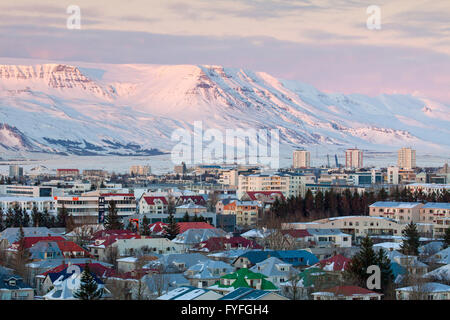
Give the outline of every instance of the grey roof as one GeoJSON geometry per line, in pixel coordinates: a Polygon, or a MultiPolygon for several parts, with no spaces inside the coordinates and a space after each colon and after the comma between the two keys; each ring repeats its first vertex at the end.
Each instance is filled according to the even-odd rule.
{"type": "MultiPolygon", "coordinates": [[[[27,237],[36,237],[55,236],[59,236],[61,235],[53,232],[49,229],[45,227],[25,227],[23,228],[24,236],[27,237]]],[[[20,228],[6,228],[0,235],[0,239],[2,240],[6,239],[10,245],[11,244],[19,239],[19,232],[20,228]]]]}
{"type": "Polygon", "coordinates": [[[201,262],[210,261],[210,259],[199,253],[180,253],[176,254],[164,254],[158,259],[150,262],[144,267],[151,268],[155,268],[159,266],[163,266],[166,272],[179,272],[179,271],[176,265],[181,263],[185,265],[186,268],[189,268],[194,265],[201,262]]]}
{"type": "Polygon", "coordinates": [[[182,233],[183,234],[178,234],[176,238],[171,241],[182,244],[194,244],[202,242],[207,240],[212,237],[224,237],[228,234],[221,229],[189,229],[182,233]]]}
{"type": "Polygon", "coordinates": [[[166,273],[157,274],[152,276],[148,275],[144,275],[144,281],[147,285],[148,289],[151,293],[156,293],[159,291],[163,292],[167,292],[182,286],[189,285],[189,280],[184,277],[182,273],[172,273],[170,274],[166,273]]]}
{"type": "Polygon", "coordinates": [[[184,286],[173,290],[157,298],[159,300],[192,300],[210,291],[209,289],[195,288],[197,287],[189,286],[184,286]]]}
{"type": "MultiPolygon", "coordinates": [[[[428,282],[421,286],[420,290],[424,292],[450,292],[450,286],[443,284],[435,282],[428,282]]],[[[417,290],[417,285],[415,286],[405,287],[396,289],[396,290],[401,291],[410,291],[417,290]]]]}
{"type": "Polygon", "coordinates": [[[442,250],[438,252],[429,258],[427,261],[431,261],[443,264],[450,264],[450,247],[447,248],[442,250]]]}
{"type": "Polygon", "coordinates": [[[289,276],[290,270],[290,268],[284,271],[278,270],[280,269],[276,266],[282,265],[289,266],[293,266],[275,257],[271,257],[261,261],[263,262],[256,263],[256,265],[250,268],[251,271],[263,274],[269,277],[274,276],[289,276]]]}
{"type": "Polygon", "coordinates": [[[185,273],[186,276],[188,272],[194,272],[194,275],[190,277],[197,279],[212,279],[219,278],[221,275],[233,272],[234,271],[234,267],[222,261],[217,261],[209,260],[211,261],[206,261],[198,263],[190,267],[185,273]]]}

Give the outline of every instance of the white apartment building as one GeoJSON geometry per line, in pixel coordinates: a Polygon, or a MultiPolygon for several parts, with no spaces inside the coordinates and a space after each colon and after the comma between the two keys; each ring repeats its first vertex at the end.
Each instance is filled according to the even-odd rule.
{"type": "Polygon", "coordinates": [[[241,198],[246,191],[281,191],[286,198],[298,195],[301,191],[302,181],[304,185],[304,182],[303,176],[299,174],[277,172],[275,173],[263,173],[247,175],[239,175],[238,192],[237,191],[238,198],[241,198]]]}
{"type": "Polygon", "coordinates": [[[0,197],[0,210],[4,210],[2,211],[5,212],[12,208],[12,211],[17,204],[21,210],[33,210],[34,207],[40,212],[46,210],[50,213],[53,213],[55,211],[55,207],[56,201],[51,197],[0,197]]]}
{"type": "Polygon", "coordinates": [[[222,171],[222,173],[220,175],[219,182],[220,184],[229,186],[238,187],[238,170],[233,169],[235,170],[230,170],[222,171]]]}
{"type": "Polygon", "coordinates": [[[139,214],[167,214],[168,212],[168,206],[169,204],[167,198],[164,196],[150,196],[144,195],[140,198],[139,203],[139,214]]]}
{"type": "Polygon", "coordinates": [[[405,225],[401,224],[394,220],[385,217],[363,216],[344,216],[340,217],[335,217],[316,220],[312,222],[285,223],[281,224],[283,229],[339,229],[344,233],[351,234],[354,238],[359,237],[364,237],[367,235],[371,236],[378,235],[400,235],[405,225]]]}
{"type": "Polygon", "coordinates": [[[49,197],[53,196],[54,187],[46,186],[38,186],[16,185],[0,185],[0,194],[8,196],[29,197],[49,197]]]}
{"type": "Polygon", "coordinates": [[[397,166],[402,169],[412,169],[416,167],[416,150],[414,150],[410,148],[401,148],[398,152],[398,159],[397,166]]]}
{"type": "Polygon", "coordinates": [[[390,184],[399,184],[399,167],[394,167],[392,166],[387,168],[387,183],[390,184]]]}
{"type": "Polygon", "coordinates": [[[347,149],[345,152],[345,158],[346,168],[363,168],[363,151],[359,149],[354,148],[352,149],[347,149]]]}
{"type": "Polygon", "coordinates": [[[305,150],[295,150],[293,153],[293,168],[309,168],[310,166],[310,152],[305,150]]]}
{"type": "Polygon", "coordinates": [[[414,183],[406,185],[406,189],[407,188],[413,193],[421,191],[425,195],[433,193],[437,194],[441,193],[445,190],[447,190],[447,192],[450,192],[450,184],[441,184],[421,183],[414,183]]]}
{"type": "Polygon", "coordinates": [[[384,217],[392,219],[397,221],[402,224],[406,224],[411,222],[411,221],[416,223],[420,222],[420,210],[425,204],[418,202],[402,202],[378,201],[369,206],[369,215],[373,217],[384,217]]]}
{"type": "Polygon", "coordinates": [[[99,207],[99,198],[104,196],[105,204],[105,215],[107,215],[110,202],[114,201],[116,205],[118,215],[123,217],[133,215],[136,213],[136,202],[134,194],[122,193],[104,193],[106,194],[93,195],[69,196],[53,197],[56,202],[56,206],[57,210],[64,206],[67,209],[68,215],[72,215],[75,223],[98,223],[99,207]]]}
{"type": "Polygon", "coordinates": [[[423,223],[429,223],[433,225],[433,237],[437,238],[438,237],[442,237],[444,234],[446,229],[450,227],[450,203],[426,203],[420,210],[420,221],[423,223]]]}

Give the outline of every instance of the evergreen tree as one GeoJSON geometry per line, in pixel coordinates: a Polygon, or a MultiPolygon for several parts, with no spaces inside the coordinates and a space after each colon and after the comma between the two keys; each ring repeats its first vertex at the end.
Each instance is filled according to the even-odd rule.
{"type": "Polygon", "coordinates": [[[22,226],[23,222],[22,210],[20,209],[19,205],[16,204],[14,207],[13,225],[14,227],[18,227],[22,226]]]}
{"type": "Polygon", "coordinates": [[[61,228],[65,228],[66,226],[66,221],[68,216],[68,212],[64,205],[64,203],[60,209],[58,209],[57,216],[57,226],[61,228]]]}
{"type": "Polygon", "coordinates": [[[0,231],[1,233],[4,229],[4,213],[2,209],[0,209],[0,231]]]}
{"type": "Polygon", "coordinates": [[[42,214],[38,211],[37,207],[34,206],[32,210],[31,217],[31,222],[33,227],[37,227],[41,226],[42,218],[42,214]]]}
{"type": "Polygon", "coordinates": [[[443,248],[445,249],[450,246],[450,227],[448,227],[445,231],[443,242],[443,248]]]}
{"type": "Polygon", "coordinates": [[[189,222],[190,220],[190,218],[188,212],[186,211],[182,219],[182,222],[189,222]]]}
{"type": "Polygon", "coordinates": [[[7,228],[14,227],[14,224],[15,216],[11,208],[9,208],[6,214],[5,225],[5,229],[7,228]]]}
{"type": "Polygon", "coordinates": [[[150,221],[145,214],[142,220],[141,235],[148,236],[150,235],[149,225],[150,223],[150,221]]]}
{"type": "Polygon", "coordinates": [[[414,222],[410,222],[405,228],[402,232],[403,237],[405,237],[401,246],[402,253],[408,255],[413,255],[417,256],[419,254],[419,250],[418,249],[420,245],[419,238],[420,238],[419,234],[417,230],[417,226],[414,222]]]}
{"type": "Polygon", "coordinates": [[[22,218],[22,226],[25,227],[29,227],[30,223],[30,217],[26,209],[23,209],[22,218]]]}
{"type": "Polygon", "coordinates": [[[173,213],[169,213],[168,220],[168,225],[164,227],[166,233],[166,237],[171,240],[175,238],[179,233],[179,227],[177,223],[174,218],[173,213]]]}
{"type": "Polygon", "coordinates": [[[81,275],[81,280],[79,289],[73,293],[73,296],[81,300],[97,300],[101,298],[102,294],[102,289],[99,289],[96,281],[94,277],[90,271],[87,263],[81,275]]]}
{"type": "Polygon", "coordinates": [[[118,230],[123,229],[123,225],[120,218],[117,213],[117,210],[115,201],[109,201],[108,213],[106,216],[104,221],[104,225],[107,230],[118,230]]]}
{"type": "Polygon", "coordinates": [[[358,286],[362,287],[366,287],[367,281],[371,274],[366,272],[369,266],[376,265],[380,266],[381,276],[381,290],[375,290],[385,292],[391,288],[393,281],[393,275],[390,266],[391,262],[384,251],[385,250],[380,250],[381,252],[376,253],[373,249],[373,243],[368,235],[363,239],[362,239],[360,251],[355,255],[353,257],[347,269],[344,274],[345,278],[355,281],[358,286]]]}

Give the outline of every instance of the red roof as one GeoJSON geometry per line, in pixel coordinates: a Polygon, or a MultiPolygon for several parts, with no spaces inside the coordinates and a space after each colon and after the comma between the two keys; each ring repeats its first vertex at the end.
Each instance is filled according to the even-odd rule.
{"type": "Polygon", "coordinates": [[[155,234],[159,234],[164,233],[164,227],[168,225],[167,223],[159,222],[154,222],[156,223],[149,224],[148,227],[151,233],[155,234]]]}
{"type": "MultiPolygon", "coordinates": [[[[328,266],[332,265],[333,271],[343,271],[348,268],[349,264],[352,260],[342,255],[338,254],[330,258],[322,260],[318,262],[319,267],[323,269],[327,266],[328,266]]],[[[327,270],[330,271],[332,270],[327,270]]]]}
{"type": "Polygon", "coordinates": [[[190,201],[191,201],[195,204],[200,205],[205,205],[206,203],[205,199],[201,196],[197,195],[192,195],[190,196],[180,196],[180,198],[178,198],[182,200],[181,203],[186,203],[190,201]]]}
{"type": "MultiPolygon", "coordinates": [[[[44,237],[40,236],[42,237],[25,237],[23,238],[24,248],[27,249],[31,248],[32,246],[41,241],[58,241],[62,240],[65,241],[67,240],[60,236],[48,236],[44,237]]],[[[19,243],[18,240],[11,245],[15,248],[18,247],[19,243]]]]}
{"type": "Polygon", "coordinates": [[[291,237],[296,238],[302,238],[307,237],[312,235],[305,229],[290,229],[288,230],[281,230],[281,233],[284,235],[289,234],[291,237]]]}
{"type": "Polygon", "coordinates": [[[95,239],[95,241],[89,246],[104,246],[105,248],[116,242],[117,240],[124,239],[140,239],[141,237],[140,235],[133,233],[128,233],[126,234],[116,234],[108,235],[104,237],[99,237],[95,239]]]}
{"type": "Polygon", "coordinates": [[[90,256],[89,252],[88,252],[77,244],[75,242],[66,240],[60,240],[56,242],[59,248],[63,253],[66,252],[84,252],[86,256],[90,256]]]}
{"type": "Polygon", "coordinates": [[[130,197],[134,197],[134,194],[132,193],[104,193],[99,195],[105,197],[117,196],[130,197]]]}
{"type": "Polygon", "coordinates": [[[230,244],[232,249],[239,248],[239,244],[243,248],[258,249],[262,249],[262,247],[252,240],[250,240],[240,236],[232,237],[228,238],[224,237],[212,237],[207,240],[200,243],[195,247],[198,249],[206,249],[210,252],[227,250],[225,244],[230,244]]]}
{"type": "Polygon", "coordinates": [[[190,229],[215,229],[215,227],[205,222],[178,222],[179,230],[179,232],[180,234],[190,229]]]}
{"type": "MultiPolygon", "coordinates": [[[[109,277],[114,275],[115,271],[111,268],[109,268],[99,263],[88,263],[90,271],[92,272],[99,277],[103,277],[104,276],[109,277]]],[[[66,263],[64,263],[41,274],[41,275],[45,276],[52,273],[57,273],[61,272],[66,269],[69,265],[66,263]]],[[[84,263],[80,263],[82,264],[72,264],[79,266],[83,270],[86,264],[84,263]]]]}
{"type": "Polygon", "coordinates": [[[336,296],[350,296],[355,295],[380,294],[378,293],[361,287],[355,286],[336,286],[338,287],[328,288],[330,289],[320,290],[323,292],[328,292],[332,293],[336,296]]]}
{"type": "Polygon", "coordinates": [[[285,199],[285,198],[282,192],[278,191],[247,191],[246,193],[252,201],[253,200],[260,200],[261,195],[263,199],[264,198],[268,198],[272,200],[274,200],[278,197],[282,198],[280,199],[285,199]]]}
{"type": "Polygon", "coordinates": [[[148,205],[155,205],[155,200],[160,200],[163,204],[168,205],[168,202],[166,198],[162,196],[144,196],[144,199],[148,205]]]}
{"type": "Polygon", "coordinates": [[[98,238],[104,238],[111,235],[121,235],[128,234],[137,235],[137,234],[129,230],[125,230],[119,229],[117,230],[102,230],[95,232],[92,236],[91,240],[95,240],[98,238]]]}

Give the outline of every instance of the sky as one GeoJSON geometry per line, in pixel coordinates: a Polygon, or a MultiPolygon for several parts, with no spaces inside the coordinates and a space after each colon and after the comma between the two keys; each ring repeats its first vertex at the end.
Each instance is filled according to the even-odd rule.
{"type": "Polygon", "coordinates": [[[404,93],[427,98],[450,105],[450,1],[446,0],[215,0],[99,0],[95,1],[65,0],[17,0],[0,3],[0,58],[28,58],[46,61],[76,61],[109,63],[204,64],[263,71],[279,78],[297,80],[313,85],[324,92],[360,93],[374,96],[383,93],[404,93]],[[80,29],[68,29],[66,20],[73,21],[73,11],[67,11],[72,4],[80,8],[80,29]],[[367,28],[367,22],[378,21],[369,7],[376,5],[379,9],[379,29],[367,28]]]}

